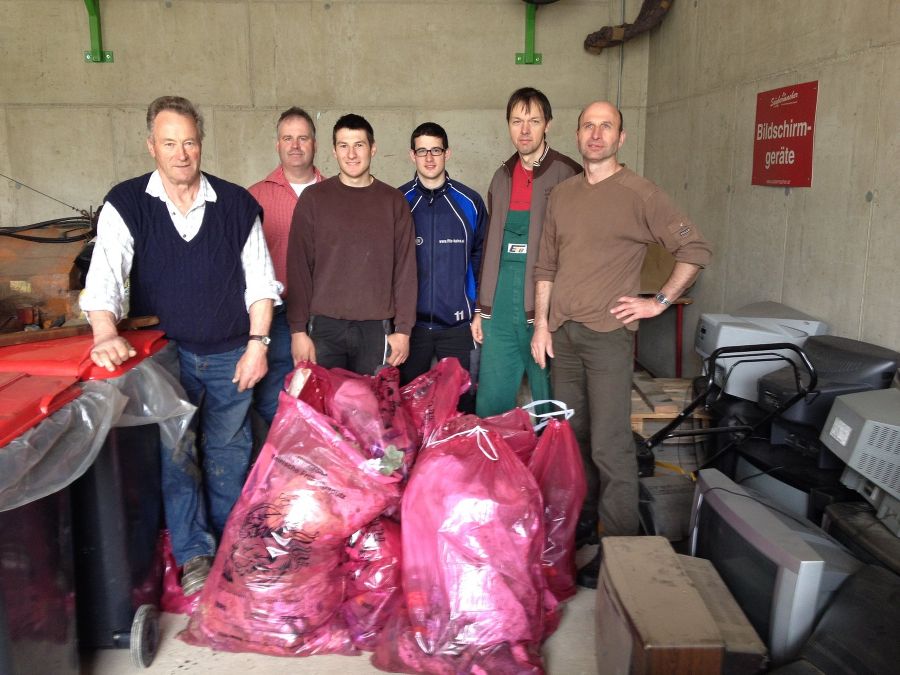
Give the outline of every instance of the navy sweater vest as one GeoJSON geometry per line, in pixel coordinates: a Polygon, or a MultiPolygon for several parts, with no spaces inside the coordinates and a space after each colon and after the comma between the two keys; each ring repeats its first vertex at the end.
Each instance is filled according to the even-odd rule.
{"type": "Polygon", "coordinates": [[[204,173],[217,196],[216,202],[207,202],[201,228],[192,241],[185,241],[174,227],[165,202],[146,193],[149,174],[120,183],[105,197],[121,215],[134,240],[134,254],[130,282],[130,312],[132,316],[155,315],[160,318],[160,328],[183,348],[196,354],[215,354],[232,350],[245,343],[249,333],[249,319],[244,298],[246,284],[241,255],[255,219],[262,211],[249,192],[238,186],[204,173]]]}

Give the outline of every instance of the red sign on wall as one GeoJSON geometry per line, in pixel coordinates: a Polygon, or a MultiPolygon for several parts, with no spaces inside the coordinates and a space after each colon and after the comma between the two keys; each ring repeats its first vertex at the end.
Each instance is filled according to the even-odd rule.
{"type": "Polygon", "coordinates": [[[780,88],[758,94],[757,100],[752,179],[752,185],[810,187],[812,179],[813,144],[817,99],[818,81],[813,81],[780,88]]]}

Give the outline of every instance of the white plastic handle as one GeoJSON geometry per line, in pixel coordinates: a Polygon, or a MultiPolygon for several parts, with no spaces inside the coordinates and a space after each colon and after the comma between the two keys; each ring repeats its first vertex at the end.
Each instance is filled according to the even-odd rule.
{"type": "Polygon", "coordinates": [[[574,410],[568,407],[566,403],[558,400],[538,400],[522,406],[522,409],[537,420],[543,420],[534,424],[534,432],[541,431],[549,422],[553,418],[561,417],[566,420],[570,419],[574,414],[574,410]],[[559,409],[546,413],[535,413],[532,409],[544,405],[554,405],[559,409]]]}

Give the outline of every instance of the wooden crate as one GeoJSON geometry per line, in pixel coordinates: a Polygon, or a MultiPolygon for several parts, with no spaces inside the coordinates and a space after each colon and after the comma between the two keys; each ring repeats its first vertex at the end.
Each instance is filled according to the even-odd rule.
{"type": "MultiPolygon", "coordinates": [[[[631,421],[632,429],[642,436],[647,437],[675,418],[693,399],[690,379],[662,378],[650,378],[646,375],[636,374],[632,389],[632,406],[631,421]]],[[[680,428],[705,428],[709,426],[710,416],[700,408],[694,412],[690,420],[686,420],[680,428]]]]}

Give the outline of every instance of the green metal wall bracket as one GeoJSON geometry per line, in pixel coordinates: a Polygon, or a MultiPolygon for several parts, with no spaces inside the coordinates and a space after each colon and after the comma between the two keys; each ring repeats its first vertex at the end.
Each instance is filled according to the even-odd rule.
{"type": "Polygon", "coordinates": [[[534,53],[535,35],[535,22],[537,5],[529,3],[526,7],[525,36],[525,52],[520,53],[516,53],[516,64],[523,65],[540,65],[542,62],[542,53],[534,53]]]}
{"type": "Polygon", "coordinates": [[[102,48],[102,42],[99,5],[100,0],[84,0],[89,16],[89,24],[91,43],[91,49],[84,52],[84,58],[86,62],[103,63],[110,63],[114,60],[112,51],[104,51],[102,48]]]}

